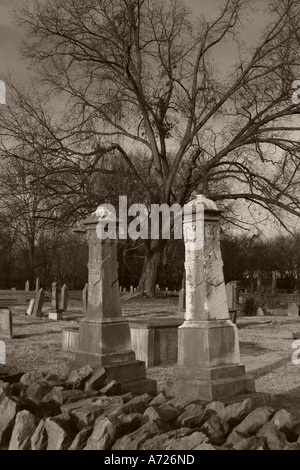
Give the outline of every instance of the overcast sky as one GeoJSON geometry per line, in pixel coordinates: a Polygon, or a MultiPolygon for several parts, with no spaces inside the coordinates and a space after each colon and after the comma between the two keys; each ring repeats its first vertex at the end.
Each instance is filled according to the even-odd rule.
{"type": "MultiPolygon", "coordinates": [[[[13,22],[12,12],[14,9],[32,0],[0,0],[0,80],[2,75],[8,71],[12,71],[19,81],[23,81],[26,75],[27,64],[20,59],[19,46],[22,39],[22,32],[17,29],[13,22]]],[[[208,14],[216,11],[217,6],[225,3],[225,0],[184,0],[187,5],[197,13],[201,13],[208,14]]],[[[247,42],[251,42],[254,38],[258,36],[259,31],[266,21],[266,17],[260,13],[252,15],[252,21],[247,22],[247,27],[243,32],[244,38],[247,42]]],[[[218,56],[217,59],[221,64],[225,66],[233,55],[232,46],[228,45],[223,45],[223,49],[217,52],[218,56]]],[[[267,0],[257,0],[252,3],[259,5],[260,8],[266,4],[267,0]]]]}

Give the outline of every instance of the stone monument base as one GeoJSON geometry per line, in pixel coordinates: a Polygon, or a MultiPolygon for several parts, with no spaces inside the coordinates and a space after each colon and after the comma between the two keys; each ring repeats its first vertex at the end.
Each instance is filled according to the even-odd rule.
{"type": "Polygon", "coordinates": [[[229,319],[219,320],[185,321],[178,331],[178,365],[174,370],[174,378],[167,383],[167,395],[188,395],[196,399],[207,401],[215,400],[239,394],[255,392],[255,383],[253,378],[246,374],[244,365],[240,364],[240,357],[237,327],[229,319]]]}
{"type": "Polygon", "coordinates": [[[137,394],[147,393],[151,395],[155,395],[157,391],[157,385],[155,380],[146,378],[146,369],[145,362],[136,360],[135,354],[131,347],[131,342],[129,326],[128,322],[124,319],[117,319],[109,321],[101,322],[85,320],[81,322],[79,329],[79,351],[75,353],[74,360],[68,364],[67,370],[78,369],[88,365],[93,368],[97,368],[104,367],[107,373],[108,381],[117,381],[122,387],[123,393],[131,392],[137,394]]]}
{"type": "Polygon", "coordinates": [[[167,396],[176,396],[180,395],[189,396],[194,399],[210,402],[216,400],[222,399],[236,395],[251,393],[255,392],[255,382],[253,378],[245,373],[245,366],[241,365],[235,365],[231,366],[224,366],[212,368],[205,368],[201,369],[186,367],[176,367],[174,371],[174,378],[167,381],[167,396]]]}
{"type": "Polygon", "coordinates": [[[153,396],[157,395],[157,384],[155,380],[146,378],[146,370],[144,362],[135,360],[126,362],[113,363],[113,364],[102,363],[100,356],[97,361],[95,356],[93,361],[84,354],[76,353],[74,360],[69,363],[67,367],[67,372],[69,373],[74,369],[79,369],[87,365],[93,368],[97,368],[104,367],[107,375],[108,382],[116,381],[121,385],[123,394],[130,392],[137,395],[147,393],[153,396]]]}

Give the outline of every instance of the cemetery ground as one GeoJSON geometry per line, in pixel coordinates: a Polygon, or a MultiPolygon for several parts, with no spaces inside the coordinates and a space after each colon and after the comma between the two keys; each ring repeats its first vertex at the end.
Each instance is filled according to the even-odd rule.
{"type": "MultiPolygon", "coordinates": [[[[292,354],[293,332],[300,331],[300,318],[280,317],[266,317],[238,318],[237,324],[238,328],[241,353],[241,362],[245,364],[247,372],[255,378],[257,394],[255,399],[259,404],[270,405],[276,408],[284,408],[291,412],[296,418],[300,419],[299,401],[300,397],[300,366],[292,364],[292,354]]],[[[78,322],[84,317],[82,310],[82,301],[78,292],[78,298],[74,295],[70,297],[68,310],[63,316],[63,321],[56,322],[48,320],[47,315],[51,308],[49,299],[44,304],[43,312],[45,316],[41,319],[30,317],[25,317],[25,307],[20,306],[12,307],[14,330],[14,339],[5,341],[7,350],[7,363],[10,370],[50,372],[57,374],[64,374],[66,364],[73,354],[62,349],[62,328],[78,326],[78,322]]],[[[145,299],[139,298],[128,300],[128,296],[121,295],[123,314],[128,317],[157,318],[176,316],[180,317],[178,310],[178,296],[152,299],[145,299]]],[[[157,380],[159,392],[165,388],[166,380],[171,377],[174,364],[164,366],[153,367],[148,369],[147,376],[157,380]]]]}

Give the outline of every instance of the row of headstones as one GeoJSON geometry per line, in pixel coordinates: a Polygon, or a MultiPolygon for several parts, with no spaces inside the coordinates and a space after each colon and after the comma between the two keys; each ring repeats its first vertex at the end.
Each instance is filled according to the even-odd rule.
{"type": "MultiPolygon", "coordinates": [[[[35,287],[35,291],[37,292],[39,291],[41,287],[41,283],[39,278],[36,279],[35,287]]],[[[30,283],[28,279],[25,284],[25,292],[30,292],[30,283]]]]}
{"type": "MultiPolygon", "coordinates": [[[[62,313],[67,311],[68,303],[68,288],[66,284],[63,285],[61,289],[60,302],[59,301],[59,290],[56,282],[52,282],[51,312],[49,314],[49,319],[58,320],[62,320],[62,313]]],[[[45,291],[42,287],[37,293],[35,300],[34,298],[30,300],[28,308],[26,312],[26,316],[42,317],[42,310],[44,301],[45,291]]]]}
{"type": "MultiPolygon", "coordinates": [[[[169,293],[173,294],[177,294],[177,292],[176,290],[172,291],[171,292],[167,286],[164,291],[162,290],[161,289],[159,285],[157,284],[155,289],[156,293],[163,293],[163,292],[167,294],[169,293]]],[[[127,288],[125,287],[119,286],[120,293],[125,293],[127,292],[127,288]]],[[[137,288],[133,286],[130,286],[130,288],[129,292],[131,293],[135,293],[137,290],[137,288]]]]}
{"type": "MultiPolygon", "coordinates": [[[[65,284],[61,289],[61,300],[59,305],[59,294],[57,284],[54,282],[52,285],[52,297],[51,304],[52,310],[49,314],[49,319],[54,320],[62,320],[62,311],[67,311],[68,301],[68,289],[65,284]]],[[[13,338],[13,329],[12,314],[9,309],[0,309],[0,337],[4,339],[6,338],[11,339],[13,338]]],[[[42,311],[45,293],[44,289],[40,288],[35,298],[31,298],[26,314],[28,316],[39,317],[43,317],[42,311]]]]}

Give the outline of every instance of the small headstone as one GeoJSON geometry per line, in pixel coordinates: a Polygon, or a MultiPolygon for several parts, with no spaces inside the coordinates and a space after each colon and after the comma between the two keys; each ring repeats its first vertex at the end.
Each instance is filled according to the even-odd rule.
{"type": "Polygon", "coordinates": [[[61,310],[56,312],[49,312],[49,317],[48,315],[49,320],[57,321],[61,321],[63,319],[61,310]]]}
{"type": "Polygon", "coordinates": [[[228,284],[225,286],[227,302],[228,306],[229,309],[233,309],[236,308],[235,301],[235,288],[232,284],[228,284]]]}
{"type": "Polygon", "coordinates": [[[136,286],[133,291],[134,291],[134,294],[137,290],[136,286]]]}
{"type": "Polygon", "coordinates": [[[293,303],[289,305],[288,310],[288,316],[291,317],[298,317],[299,315],[299,307],[294,303],[293,303]]]}
{"type": "Polygon", "coordinates": [[[18,290],[14,287],[10,289],[12,290],[10,291],[14,291],[18,290]]]}
{"type": "Polygon", "coordinates": [[[83,312],[85,313],[87,312],[88,298],[88,284],[85,284],[85,286],[82,292],[83,308],[83,312]]]}
{"type": "Polygon", "coordinates": [[[262,308],[258,308],[257,312],[257,316],[264,316],[264,312],[262,308]]]}
{"type": "Polygon", "coordinates": [[[62,287],[61,292],[61,299],[60,308],[65,312],[67,311],[68,303],[68,288],[66,284],[65,283],[62,287]]]}
{"type": "Polygon", "coordinates": [[[158,283],[156,286],[156,292],[160,292],[160,287],[158,283]]]}
{"type": "Polygon", "coordinates": [[[31,299],[30,299],[27,311],[26,310],[26,315],[29,316],[30,316],[34,313],[33,312],[35,301],[35,299],[33,298],[31,299]]]}
{"type": "Polygon", "coordinates": [[[185,311],[186,309],[186,274],[185,269],[183,273],[182,283],[182,287],[179,293],[179,300],[178,311],[181,312],[185,311]]]}
{"type": "Polygon", "coordinates": [[[133,293],[133,288],[134,290],[133,286],[130,286],[130,293],[133,293]]]}
{"type": "Polygon", "coordinates": [[[30,284],[28,280],[27,280],[25,284],[25,292],[29,292],[30,290],[30,284]]]}
{"type": "Polygon", "coordinates": [[[41,287],[40,284],[40,280],[38,277],[36,280],[36,289],[35,287],[36,292],[40,292],[39,291],[41,287]]]}
{"type": "Polygon", "coordinates": [[[2,341],[0,341],[0,364],[2,365],[6,365],[6,346],[4,342],[2,341]]]}
{"type": "Polygon", "coordinates": [[[11,311],[8,309],[1,309],[0,312],[0,338],[4,338],[11,339],[13,338],[13,332],[12,315],[11,311]]]}
{"type": "Polygon", "coordinates": [[[45,293],[43,288],[41,288],[38,292],[35,301],[32,316],[37,317],[42,317],[42,310],[43,306],[44,298],[45,293]]]}

